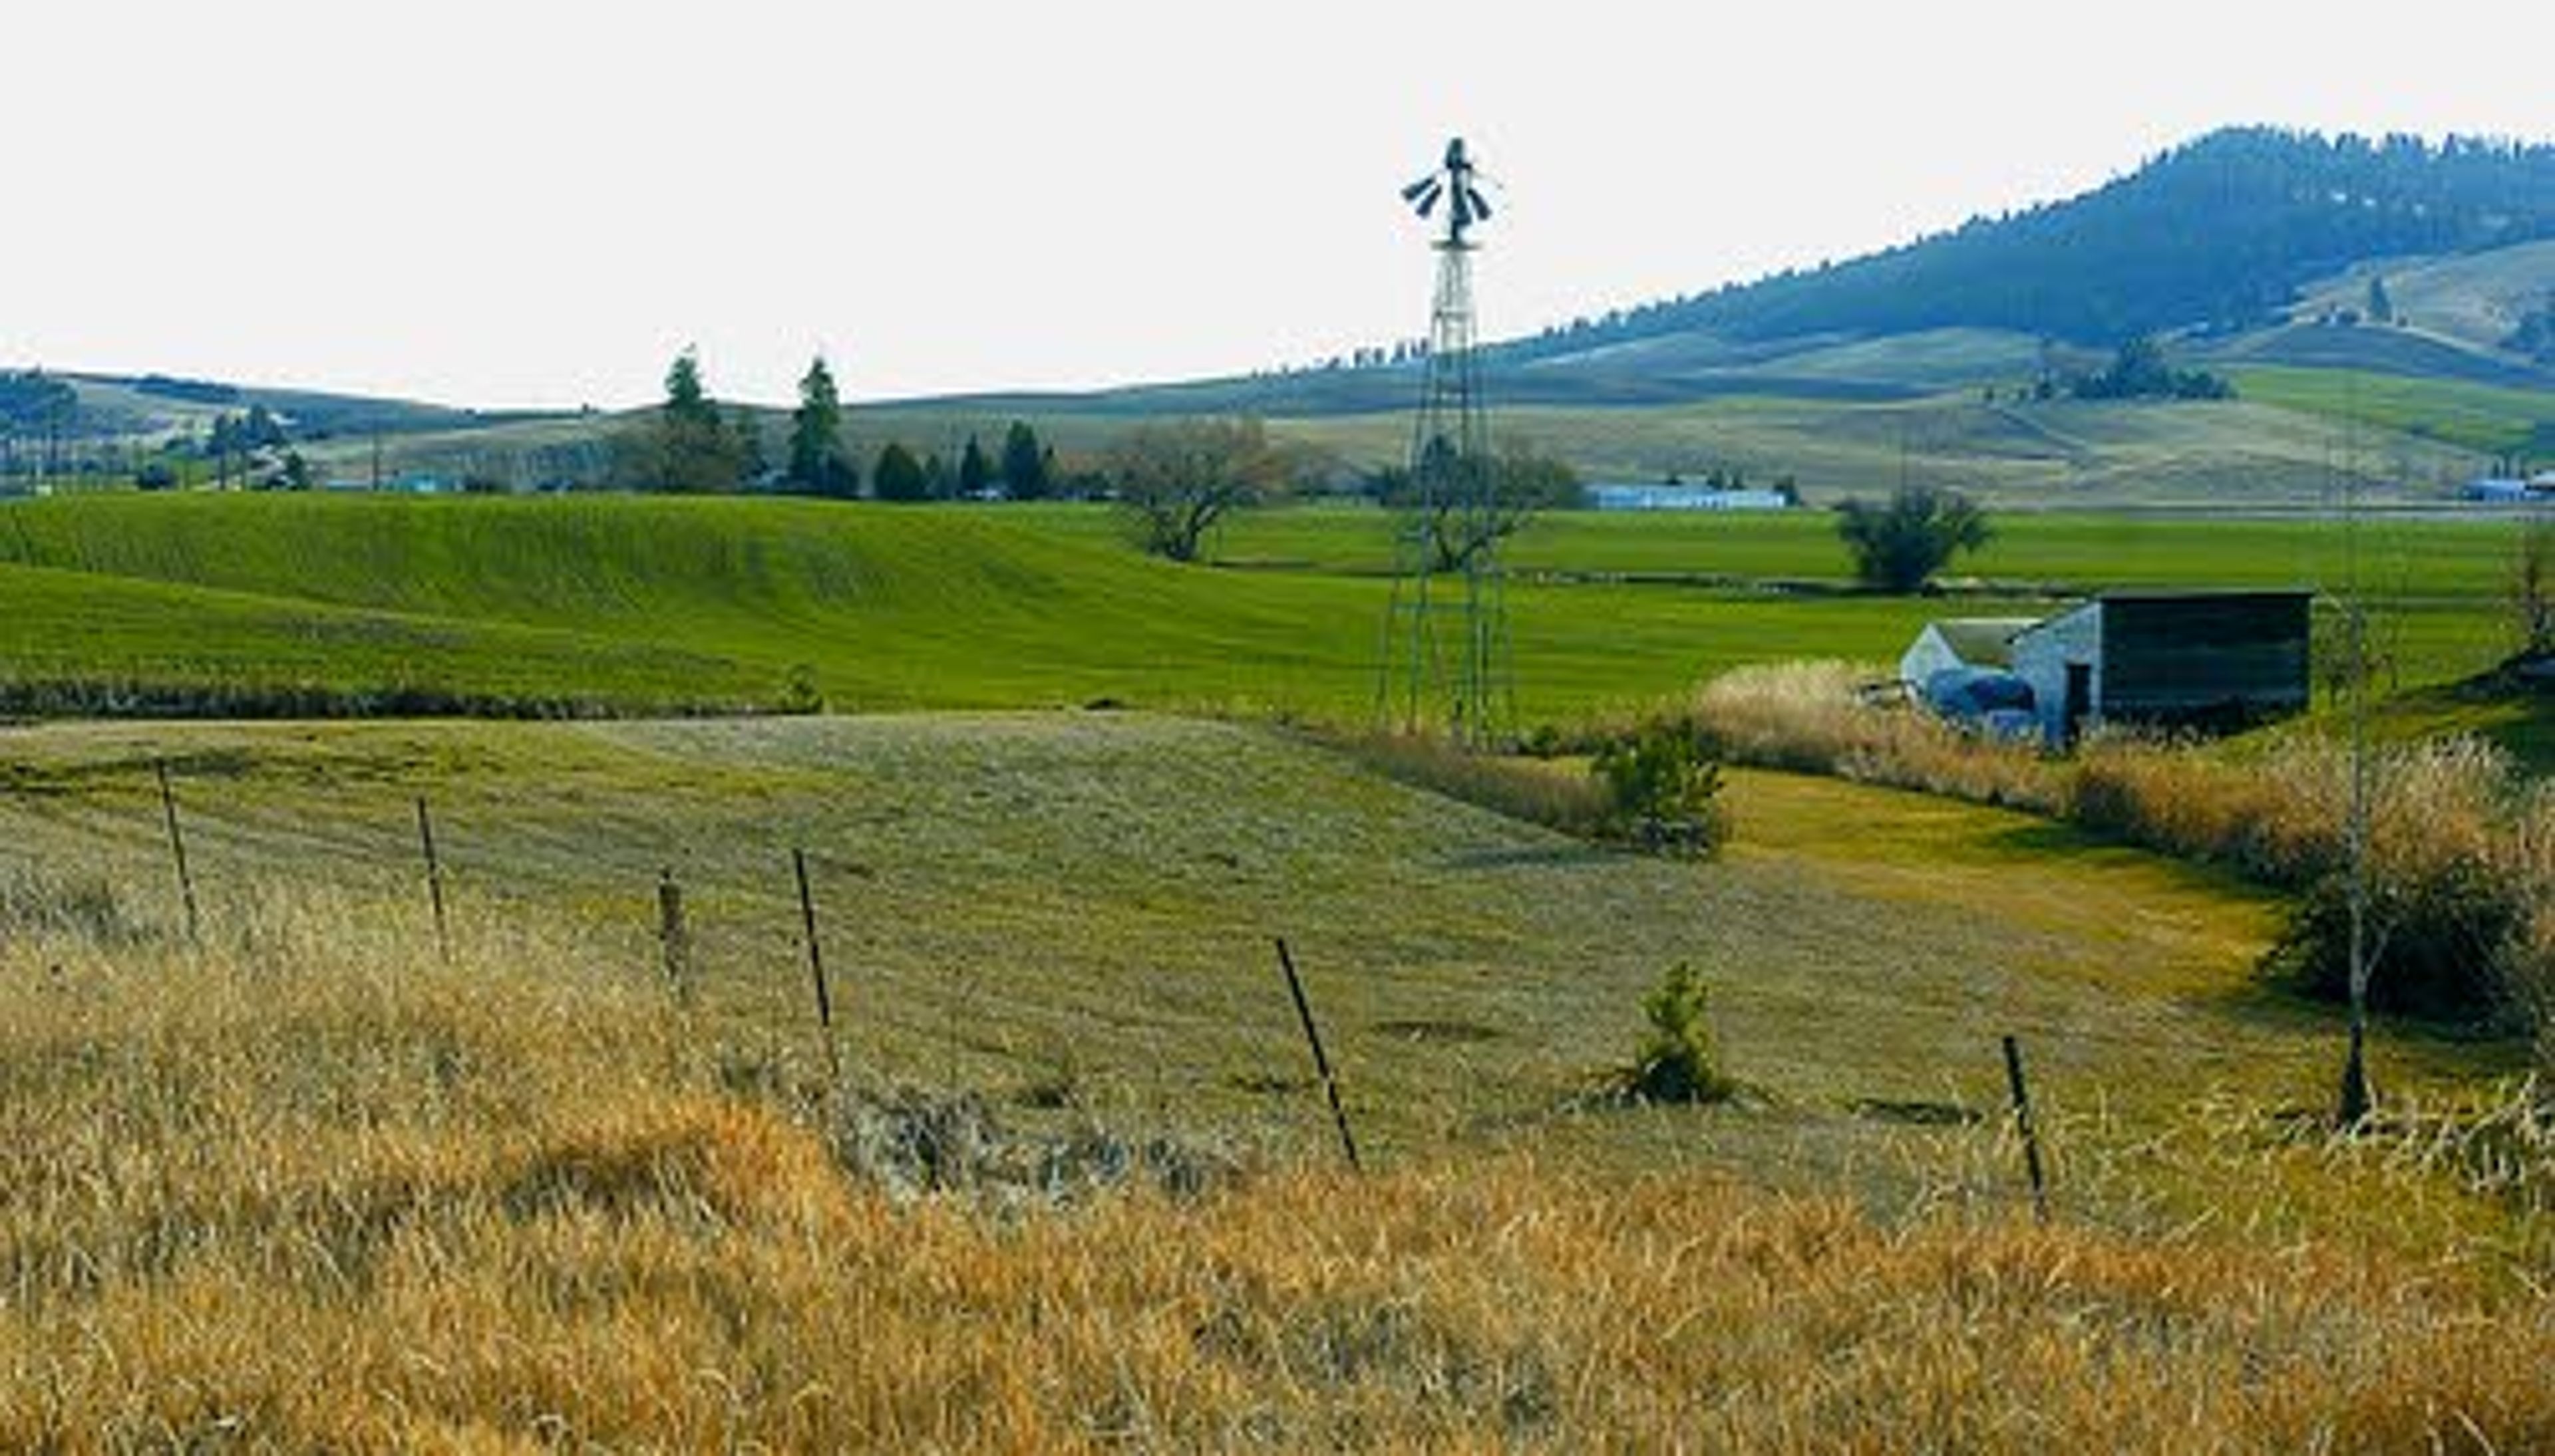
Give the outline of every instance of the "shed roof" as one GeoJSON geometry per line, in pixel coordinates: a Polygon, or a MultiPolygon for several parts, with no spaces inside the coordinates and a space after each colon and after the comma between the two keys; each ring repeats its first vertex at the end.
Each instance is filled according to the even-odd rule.
{"type": "Polygon", "coordinates": [[[2037,618],[1955,618],[1934,621],[1928,625],[1962,662],[1975,666],[2008,667],[2011,663],[2011,643],[2016,636],[2036,624],[2037,618]]]}

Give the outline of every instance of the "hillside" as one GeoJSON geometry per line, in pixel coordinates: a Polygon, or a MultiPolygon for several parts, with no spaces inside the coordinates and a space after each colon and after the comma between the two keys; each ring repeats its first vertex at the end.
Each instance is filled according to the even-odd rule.
{"type": "MultiPolygon", "coordinates": [[[[2033,503],[2218,506],[2309,501],[2332,491],[2346,428],[2372,489],[2437,500],[2501,457],[2555,454],[2555,146],[2324,138],[2256,128],[2215,132],[2102,187],[1838,265],[1630,307],[1488,348],[1484,383],[1505,431],[1534,435],[1590,475],[1643,477],[1737,465],[1760,477],[1789,473],[1812,495],[1884,490],[1907,471],[2033,503]],[[2232,375],[2245,402],[2236,409],[2031,399],[2037,385],[2100,367],[2112,346],[2131,333],[2163,334],[2176,361],[2232,375]],[[2357,417],[2352,401],[2383,392],[2392,403],[2383,416],[2357,417]],[[2392,302],[2385,319],[2366,316],[2379,290],[2392,302]]],[[[891,438],[943,456],[1025,419],[1061,451],[1089,455],[1139,421],[1173,414],[1251,414],[1331,454],[1339,477],[1400,456],[1419,378],[1407,364],[1300,369],[1079,394],[991,394],[863,404],[852,413],[851,437],[867,453],[891,438]]],[[[366,479],[380,434],[389,470],[532,485],[596,477],[618,416],[503,417],[415,405],[143,377],[75,379],[85,430],[145,435],[201,427],[213,413],[260,404],[291,422],[322,478],[366,479]]]]}
{"type": "Polygon", "coordinates": [[[2284,317],[2314,282],[2373,259],[2474,253],[2555,238],[2555,146],[2391,138],[2382,143],[2242,127],[2203,137],[2089,194],[2001,217],[1975,219],[1957,231],[1831,267],[1637,308],[1607,323],[1561,331],[1527,347],[1531,353],[1577,352],[1595,344],[1689,330],[1747,342],[1834,333],[1881,336],[1949,327],[1995,328],[2100,346],[2136,334],[2204,328],[2233,332],[2284,317]]]}

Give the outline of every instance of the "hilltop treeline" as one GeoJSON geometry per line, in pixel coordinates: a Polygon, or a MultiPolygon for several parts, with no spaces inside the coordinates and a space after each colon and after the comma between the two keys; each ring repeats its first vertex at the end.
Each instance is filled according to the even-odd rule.
{"type": "Polygon", "coordinates": [[[1518,358],[1556,354],[1652,335],[1699,330],[1746,342],[1821,333],[1887,334],[1950,326],[2003,328],[2093,345],[2189,327],[2238,328],[2273,318],[2297,300],[2301,286],[2369,257],[2481,250],[2555,236],[2555,146],[2467,139],[2327,137],[2279,128],[2222,130],[2160,156],[2135,173],[2080,197],[1989,219],[1869,257],[1578,321],[1508,348],[1518,358]]]}

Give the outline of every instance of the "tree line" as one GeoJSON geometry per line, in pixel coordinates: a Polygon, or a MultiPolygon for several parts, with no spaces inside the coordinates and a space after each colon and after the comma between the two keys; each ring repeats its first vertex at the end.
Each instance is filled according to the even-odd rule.
{"type": "Polygon", "coordinates": [[[706,392],[696,351],[684,350],[668,369],[664,403],[613,437],[602,484],[612,488],[681,494],[714,494],[750,491],[840,499],[868,498],[905,502],[963,499],[1045,500],[1089,495],[1097,488],[1087,472],[1068,471],[1027,422],[1013,421],[994,451],[971,433],[955,462],[893,439],[883,442],[865,466],[846,430],[844,406],[830,364],[820,354],[803,374],[778,454],[772,451],[763,417],[749,408],[722,409],[706,392]]]}

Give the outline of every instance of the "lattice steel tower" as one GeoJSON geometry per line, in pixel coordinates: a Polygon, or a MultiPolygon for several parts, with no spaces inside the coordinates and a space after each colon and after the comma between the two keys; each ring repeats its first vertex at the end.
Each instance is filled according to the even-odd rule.
{"type": "Polygon", "coordinates": [[[1460,137],[1449,142],[1441,168],[1401,190],[1423,220],[1445,203],[1444,229],[1432,242],[1438,261],[1422,395],[1411,439],[1406,500],[1398,538],[1396,570],[1380,659],[1377,717],[1385,728],[1412,732],[1441,716],[1450,736],[1471,747],[1491,747],[1514,728],[1515,716],[1495,477],[1477,352],[1470,259],[1477,246],[1467,233],[1492,214],[1475,183],[1474,169],[1460,137]]]}

